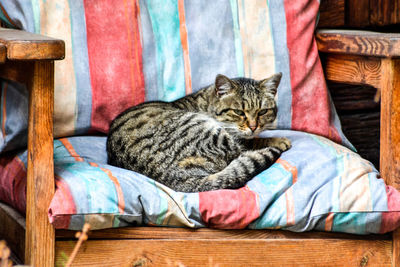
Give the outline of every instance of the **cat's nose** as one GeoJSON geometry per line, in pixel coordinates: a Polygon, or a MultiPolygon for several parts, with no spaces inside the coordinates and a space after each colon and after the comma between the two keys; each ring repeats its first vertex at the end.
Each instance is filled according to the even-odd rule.
{"type": "Polygon", "coordinates": [[[249,127],[252,131],[253,132],[256,130],[257,126],[256,124],[251,124],[253,125],[249,125],[249,127]]]}

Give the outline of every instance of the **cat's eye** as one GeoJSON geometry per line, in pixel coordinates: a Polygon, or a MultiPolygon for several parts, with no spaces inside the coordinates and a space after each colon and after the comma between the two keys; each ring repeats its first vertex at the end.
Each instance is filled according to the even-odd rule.
{"type": "Polygon", "coordinates": [[[233,108],[233,112],[238,115],[241,116],[245,116],[245,114],[242,110],[234,109],[233,108]]]}
{"type": "Polygon", "coordinates": [[[261,116],[267,113],[268,111],[268,109],[263,109],[259,111],[258,114],[260,116],[261,116]]]}

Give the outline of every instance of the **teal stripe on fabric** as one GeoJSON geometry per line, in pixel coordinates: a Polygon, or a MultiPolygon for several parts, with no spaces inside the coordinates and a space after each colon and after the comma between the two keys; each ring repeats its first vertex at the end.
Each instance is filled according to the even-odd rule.
{"type": "Polygon", "coordinates": [[[350,212],[348,213],[337,213],[334,215],[332,229],[333,232],[344,232],[358,234],[366,234],[366,225],[368,213],[356,212],[350,212]]]}
{"type": "Polygon", "coordinates": [[[230,4],[231,6],[233,23],[234,35],[234,41],[236,54],[237,72],[239,73],[237,73],[239,77],[243,77],[244,75],[244,69],[243,54],[241,37],[240,32],[239,17],[237,0],[230,0],[230,4]]]}
{"type": "Polygon", "coordinates": [[[7,27],[8,28],[15,28],[12,24],[7,18],[3,12],[1,8],[0,9],[0,19],[7,27]]]}
{"type": "Polygon", "coordinates": [[[154,40],[156,44],[156,51],[158,90],[159,88],[158,97],[160,100],[171,101],[184,96],[185,94],[185,82],[184,69],[183,52],[181,43],[179,23],[179,17],[177,1],[173,0],[166,0],[162,2],[163,8],[159,8],[160,2],[155,0],[151,0],[147,2],[147,8],[149,12],[154,35],[154,40]]]}
{"type": "Polygon", "coordinates": [[[41,30],[40,25],[40,6],[39,1],[41,0],[33,0],[31,1],[34,18],[34,32],[38,34],[40,34],[41,30]]]}

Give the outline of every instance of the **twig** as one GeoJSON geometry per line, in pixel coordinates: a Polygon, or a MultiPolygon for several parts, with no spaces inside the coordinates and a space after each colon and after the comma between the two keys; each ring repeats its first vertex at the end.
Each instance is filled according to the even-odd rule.
{"type": "Polygon", "coordinates": [[[86,223],[85,223],[83,227],[82,232],[77,232],[75,236],[78,238],[78,241],[73,250],[73,251],[70,256],[67,263],[66,263],[65,267],[70,267],[77,254],[79,249],[83,242],[87,240],[88,239],[88,235],[87,234],[90,229],[90,224],[86,223]]]}

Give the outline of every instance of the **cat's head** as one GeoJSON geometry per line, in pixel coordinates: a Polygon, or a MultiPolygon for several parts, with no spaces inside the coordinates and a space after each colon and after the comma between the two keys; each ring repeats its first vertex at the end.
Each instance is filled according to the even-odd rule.
{"type": "Polygon", "coordinates": [[[277,73],[268,78],[259,81],[246,78],[238,78],[230,79],[223,75],[217,75],[214,86],[216,101],[214,105],[214,109],[215,117],[218,121],[223,122],[226,128],[231,128],[238,134],[245,138],[250,138],[257,135],[264,130],[273,128],[273,124],[277,115],[277,109],[275,99],[276,92],[283,73],[277,73]]]}

